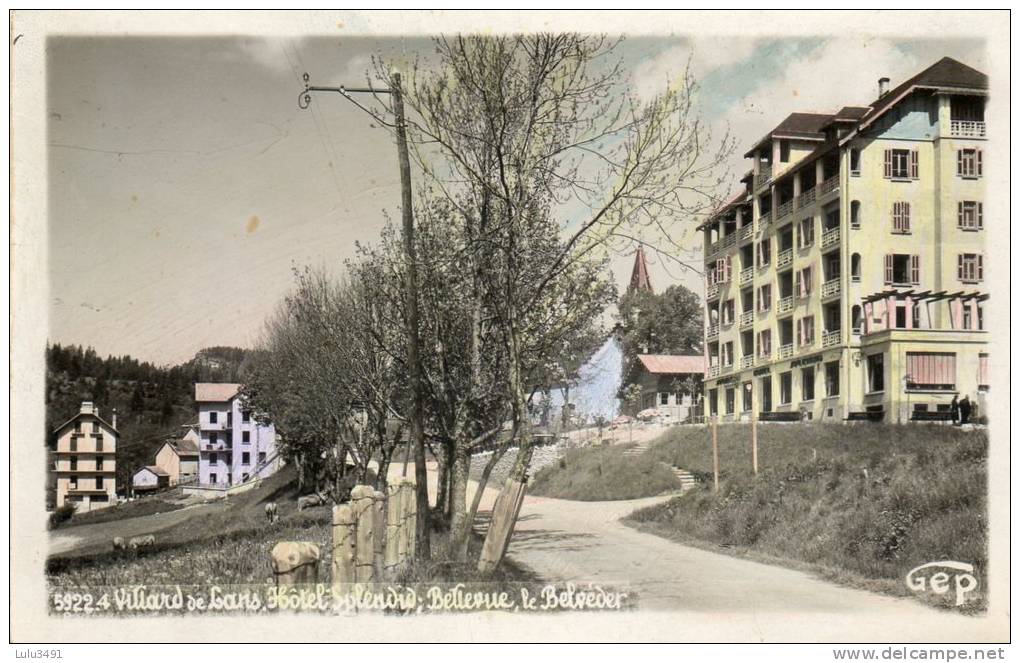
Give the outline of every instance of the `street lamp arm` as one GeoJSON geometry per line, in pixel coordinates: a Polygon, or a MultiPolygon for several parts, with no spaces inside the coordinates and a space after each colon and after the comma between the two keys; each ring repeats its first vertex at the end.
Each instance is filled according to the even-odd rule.
{"type": "Polygon", "coordinates": [[[308,108],[311,102],[311,94],[317,92],[327,92],[339,94],[368,114],[375,120],[384,126],[395,128],[394,124],[387,122],[374,112],[357,101],[350,95],[354,93],[383,94],[393,94],[392,89],[365,87],[351,87],[341,86],[337,87],[327,86],[315,86],[309,85],[309,76],[306,72],[303,76],[305,87],[298,97],[298,107],[303,110],[308,108]]]}

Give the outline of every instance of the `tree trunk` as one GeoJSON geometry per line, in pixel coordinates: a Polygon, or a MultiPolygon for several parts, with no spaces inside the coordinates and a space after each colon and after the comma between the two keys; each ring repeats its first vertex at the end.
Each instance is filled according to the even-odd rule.
{"type": "Polygon", "coordinates": [[[466,501],[471,457],[468,439],[461,438],[453,451],[453,464],[451,469],[450,492],[451,522],[451,536],[450,540],[451,556],[458,561],[467,561],[467,546],[470,534],[471,523],[467,518],[466,501]]]}

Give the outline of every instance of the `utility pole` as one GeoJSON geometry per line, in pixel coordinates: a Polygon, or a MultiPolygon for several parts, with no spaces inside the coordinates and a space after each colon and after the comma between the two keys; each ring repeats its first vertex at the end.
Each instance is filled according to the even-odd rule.
{"type": "MultiPolygon", "coordinates": [[[[416,545],[415,556],[419,559],[430,559],[430,539],[429,506],[425,457],[424,432],[424,403],[421,376],[419,322],[417,291],[417,268],[409,158],[401,79],[401,74],[395,70],[391,73],[392,89],[332,87],[310,86],[308,73],[304,75],[305,88],[299,97],[299,108],[308,108],[311,92],[337,92],[377,120],[376,116],[351,98],[350,93],[392,94],[401,188],[402,236],[407,267],[407,276],[405,281],[406,331],[408,344],[407,361],[412,391],[412,407],[409,446],[413,446],[415,470],[417,516],[415,539],[416,545]]],[[[406,456],[404,470],[406,475],[406,456]]]]}

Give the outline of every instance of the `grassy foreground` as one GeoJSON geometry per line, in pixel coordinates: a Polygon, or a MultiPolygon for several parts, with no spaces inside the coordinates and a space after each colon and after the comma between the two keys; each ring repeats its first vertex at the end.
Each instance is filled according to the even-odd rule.
{"type": "Polygon", "coordinates": [[[531,494],[562,499],[588,501],[624,500],[652,496],[679,490],[680,484],[669,468],[647,453],[637,456],[624,456],[624,445],[570,449],[559,462],[542,469],[534,477],[527,491],[531,494]]]}
{"type": "MultiPolygon", "coordinates": [[[[899,594],[908,594],[903,579],[914,566],[942,559],[972,563],[983,588],[987,586],[987,433],[982,430],[965,430],[939,425],[871,425],[844,426],[816,425],[764,425],[759,427],[759,476],[751,473],[750,429],[747,425],[719,426],[720,492],[711,491],[712,454],[710,432],[704,428],[676,428],[655,443],[645,455],[686,469],[703,479],[703,487],[659,505],[640,510],[628,518],[632,525],[669,538],[718,545],[735,552],[799,563],[834,580],[899,594]]],[[[979,609],[984,600],[977,600],[971,606],[979,609]]]]}

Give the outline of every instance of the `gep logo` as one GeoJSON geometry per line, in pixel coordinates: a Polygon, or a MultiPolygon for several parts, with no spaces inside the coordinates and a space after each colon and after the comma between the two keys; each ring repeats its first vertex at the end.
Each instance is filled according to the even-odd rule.
{"type": "Polygon", "coordinates": [[[911,570],[906,576],[906,585],[914,591],[924,591],[929,588],[935,593],[941,595],[945,594],[951,589],[950,580],[955,593],[955,605],[960,606],[970,599],[967,595],[978,587],[978,582],[973,573],[973,565],[949,560],[927,563],[911,570]],[[934,571],[936,569],[947,569],[951,571],[944,570],[934,571]]]}

